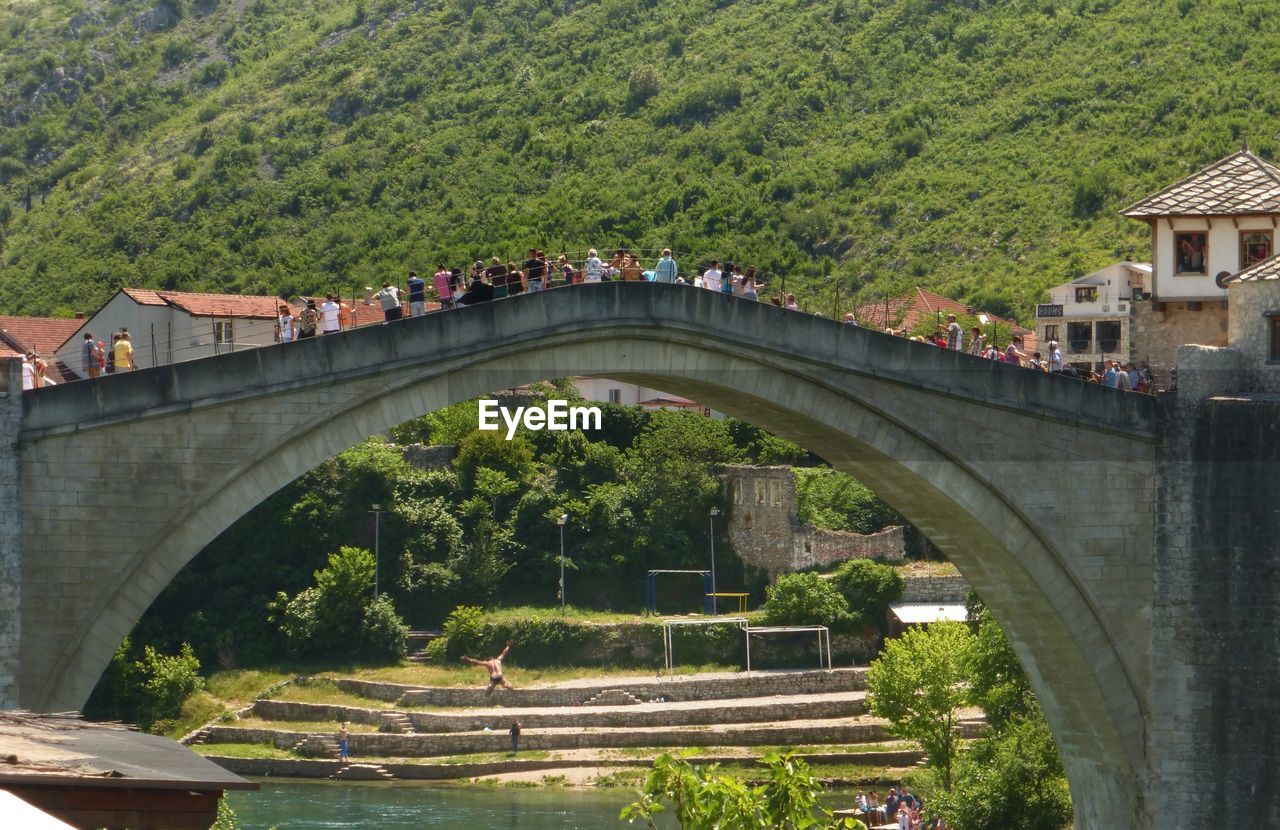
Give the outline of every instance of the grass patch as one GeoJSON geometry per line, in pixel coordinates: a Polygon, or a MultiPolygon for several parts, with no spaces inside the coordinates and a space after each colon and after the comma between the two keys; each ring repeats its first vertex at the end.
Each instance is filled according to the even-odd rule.
{"type": "Polygon", "coordinates": [[[523,750],[514,757],[508,752],[499,752],[477,753],[452,756],[441,756],[423,760],[432,763],[451,765],[481,763],[493,763],[514,760],[528,761],[537,760],[548,760],[551,756],[551,752],[544,750],[523,750]]]}
{"type": "Polygon", "coordinates": [[[231,705],[243,705],[254,701],[266,690],[292,677],[291,673],[275,670],[261,670],[239,669],[216,672],[210,675],[206,682],[206,688],[210,694],[231,705]]]}
{"type": "Polygon", "coordinates": [[[340,689],[331,679],[319,678],[303,683],[292,683],[272,695],[272,699],[295,702],[356,707],[368,709],[393,709],[393,703],[360,696],[340,689]]]}
{"type": "MultiPolygon", "coordinates": [[[[461,664],[445,666],[410,664],[395,666],[356,669],[349,672],[325,672],[324,677],[346,677],[407,685],[484,688],[484,677],[479,669],[461,664]]],[[[516,659],[507,662],[507,676],[517,687],[577,680],[602,679],[606,677],[655,677],[659,673],[653,668],[619,667],[556,667],[522,668],[516,659]]],[[[736,671],[736,664],[679,665],[671,672],[663,672],[663,676],[715,672],[736,671]]]]}
{"type": "Polygon", "coordinates": [[[642,787],[645,783],[649,774],[648,769],[634,768],[626,768],[616,770],[591,778],[589,783],[593,786],[600,787],[622,787],[633,789],[642,787]]]}

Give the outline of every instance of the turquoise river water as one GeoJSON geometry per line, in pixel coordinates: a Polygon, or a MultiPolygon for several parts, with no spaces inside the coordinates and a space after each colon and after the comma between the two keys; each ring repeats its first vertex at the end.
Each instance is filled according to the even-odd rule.
{"type": "Polygon", "coordinates": [[[560,787],[440,786],[417,784],[341,784],[329,782],[271,782],[263,782],[260,792],[229,792],[229,803],[237,815],[244,830],[264,830],[275,825],[280,830],[443,830],[597,830],[630,826],[618,819],[619,810],[636,796],[632,790],[620,788],[598,790],[560,787]]]}
{"type": "MultiPolygon", "coordinates": [[[[403,784],[262,781],[260,792],[228,792],[229,803],[238,816],[243,830],[262,830],[274,826],[282,830],[506,830],[610,830],[644,826],[627,824],[618,819],[619,810],[637,796],[628,788],[593,789],[553,787],[457,786],[408,783],[403,784]]],[[[851,800],[849,793],[828,793],[822,800],[832,807],[851,800]]]]}

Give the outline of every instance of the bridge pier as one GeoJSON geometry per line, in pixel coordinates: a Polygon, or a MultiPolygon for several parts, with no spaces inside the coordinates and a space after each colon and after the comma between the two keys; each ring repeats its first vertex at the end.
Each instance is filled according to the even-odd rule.
{"type": "Polygon", "coordinates": [[[1157,468],[1157,527],[1152,641],[1153,685],[1147,736],[1148,798],[1154,814],[1151,827],[1280,827],[1280,627],[1280,486],[1280,400],[1237,395],[1243,385],[1238,352],[1183,346],[1179,351],[1179,401],[1168,413],[1157,468]]]}
{"type": "Polygon", "coordinates": [[[20,471],[18,442],[23,413],[21,359],[0,360],[0,710],[18,706],[19,650],[20,636],[20,605],[22,581],[20,471]]]}

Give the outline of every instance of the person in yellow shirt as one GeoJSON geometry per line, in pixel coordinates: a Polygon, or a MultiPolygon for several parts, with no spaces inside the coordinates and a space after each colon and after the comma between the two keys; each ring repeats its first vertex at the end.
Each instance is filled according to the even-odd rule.
{"type": "Polygon", "coordinates": [[[130,336],[128,332],[124,332],[113,346],[115,367],[116,371],[132,370],[136,368],[134,361],[133,348],[130,341],[130,336]]]}

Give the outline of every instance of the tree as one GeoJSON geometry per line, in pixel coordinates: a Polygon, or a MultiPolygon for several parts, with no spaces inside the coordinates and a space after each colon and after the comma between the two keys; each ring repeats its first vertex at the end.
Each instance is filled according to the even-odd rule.
{"type": "Polygon", "coordinates": [[[867,678],[872,713],[889,720],[889,732],[895,736],[917,741],[925,751],[929,765],[939,772],[944,790],[951,787],[953,766],[959,744],[956,728],[959,712],[968,700],[966,668],[973,638],[965,624],[943,621],[924,628],[911,628],[900,638],[888,641],[880,657],[871,664],[867,678]]]}
{"type": "Polygon", "coordinates": [[[853,623],[857,625],[874,625],[883,631],[886,623],[886,615],[890,605],[901,597],[904,586],[902,577],[895,568],[866,559],[856,559],[840,564],[830,582],[847,601],[853,623]]]}
{"type": "Polygon", "coordinates": [[[835,627],[846,625],[850,622],[849,604],[830,581],[813,572],[780,575],[775,584],[766,589],[765,616],[770,625],[824,625],[835,627]]]}
{"type": "Polygon", "coordinates": [[[1027,715],[1036,707],[1035,696],[1018,659],[999,626],[986,607],[978,603],[970,603],[969,625],[974,634],[973,646],[969,653],[967,671],[971,679],[970,694],[972,703],[983,708],[988,724],[998,732],[1013,718],[1027,715]]]}
{"type": "Polygon", "coordinates": [[[335,659],[369,660],[398,659],[405,655],[407,628],[396,614],[388,596],[372,597],[375,564],[373,554],[367,550],[343,546],[339,551],[329,556],[327,566],[314,573],[314,584],[291,599],[281,591],[273,605],[274,617],[284,635],[290,652],[296,656],[335,659]]]}
{"type": "Polygon", "coordinates": [[[938,797],[937,808],[952,825],[963,830],[1057,830],[1070,825],[1073,813],[1069,791],[1057,748],[1037,706],[1032,711],[1007,723],[1004,730],[980,737],[957,761],[955,788],[938,797]]]}
{"type": "Polygon", "coordinates": [[[834,820],[830,812],[817,803],[822,787],[806,763],[792,756],[770,753],[762,758],[767,768],[767,783],[753,788],[735,778],[717,773],[717,766],[695,767],[686,761],[663,754],[656,759],[639,800],[623,808],[619,817],[631,823],[641,818],[651,830],[659,826],[653,819],[669,805],[681,829],[721,828],[727,830],[865,830],[865,823],[849,818],[834,820]]]}
{"type": "Polygon", "coordinates": [[[795,468],[797,496],[797,517],[803,522],[824,528],[868,534],[877,532],[890,525],[903,523],[901,517],[868,488],[852,477],[826,467],[811,468],[795,468]]]}

